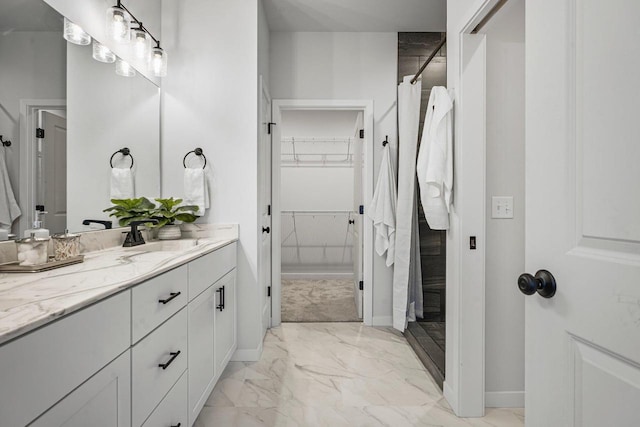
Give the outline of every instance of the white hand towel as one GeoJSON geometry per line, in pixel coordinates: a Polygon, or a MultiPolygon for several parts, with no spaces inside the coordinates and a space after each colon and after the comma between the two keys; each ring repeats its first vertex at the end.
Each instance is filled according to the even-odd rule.
{"type": "Polygon", "coordinates": [[[199,216],[203,216],[205,214],[205,210],[210,207],[208,184],[205,170],[201,168],[184,168],[184,205],[196,205],[200,209],[195,213],[199,216]]]}
{"type": "Polygon", "coordinates": [[[417,175],[420,188],[421,200],[426,219],[431,229],[438,230],[449,230],[449,218],[453,181],[452,115],[453,107],[453,102],[446,89],[440,85],[432,88],[425,120],[420,148],[417,161],[417,175]]]}
{"type": "Polygon", "coordinates": [[[395,251],[396,206],[397,200],[395,177],[391,160],[389,145],[387,144],[383,149],[383,156],[377,181],[376,187],[372,201],[368,211],[368,215],[373,221],[376,232],[375,241],[375,251],[382,257],[386,251],[386,265],[390,266],[394,263],[395,251]]]}
{"type": "Polygon", "coordinates": [[[0,153],[0,227],[10,230],[13,222],[21,215],[21,211],[15,199],[9,178],[4,153],[0,153]]]}
{"type": "Polygon", "coordinates": [[[111,168],[110,191],[110,195],[111,199],[130,199],[135,198],[133,173],[130,168],[111,168]]]}

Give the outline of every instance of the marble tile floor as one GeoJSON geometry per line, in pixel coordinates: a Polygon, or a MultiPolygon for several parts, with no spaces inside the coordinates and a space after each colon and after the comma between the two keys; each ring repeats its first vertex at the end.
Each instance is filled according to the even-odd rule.
{"type": "Polygon", "coordinates": [[[282,280],[282,307],[281,316],[282,322],[356,322],[360,321],[354,299],[353,281],[344,279],[328,279],[324,280],[282,280]]]}
{"type": "Polygon", "coordinates": [[[194,425],[198,427],[308,426],[331,427],[381,426],[514,427],[525,425],[523,409],[488,409],[485,418],[463,419],[455,417],[438,388],[415,355],[402,335],[387,328],[371,328],[358,323],[286,323],[267,332],[262,356],[259,362],[230,362],[194,425]]]}

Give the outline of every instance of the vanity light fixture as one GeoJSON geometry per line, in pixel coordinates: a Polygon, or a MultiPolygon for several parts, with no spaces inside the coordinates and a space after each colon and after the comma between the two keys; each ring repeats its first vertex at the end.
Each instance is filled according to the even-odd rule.
{"type": "Polygon", "coordinates": [[[110,39],[119,43],[129,43],[131,34],[130,28],[132,17],[128,11],[121,4],[120,0],[118,0],[117,5],[108,8],[106,14],[106,23],[107,37],[110,39]]]}
{"type": "Polygon", "coordinates": [[[131,29],[132,46],[136,58],[141,60],[145,60],[149,58],[151,46],[151,37],[141,28],[131,29]]]}
{"type": "Polygon", "coordinates": [[[132,41],[133,53],[137,59],[148,61],[148,65],[153,75],[157,77],[164,77],[167,73],[167,54],[161,47],[159,42],[133,13],[123,5],[121,0],[117,0],[117,4],[107,10],[107,33],[113,40],[127,42],[132,41]],[[138,25],[138,28],[131,29],[132,24],[138,25]],[[151,41],[155,42],[155,47],[151,48],[151,41]]]}
{"type": "Polygon", "coordinates": [[[128,77],[132,77],[136,75],[136,71],[129,63],[125,61],[120,58],[117,58],[116,63],[116,74],[121,76],[128,77]]]}
{"type": "Polygon", "coordinates": [[[66,41],[79,45],[87,45],[91,43],[91,36],[87,33],[78,25],[69,20],[65,16],[64,21],[63,36],[66,41]]]}
{"type": "Polygon", "coordinates": [[[116,55],[107,47],[103,45],[94,39],[92,49],[92,55],[94,59],[100,62],[107,63],[112,63],[116,61],[116,55]]]}

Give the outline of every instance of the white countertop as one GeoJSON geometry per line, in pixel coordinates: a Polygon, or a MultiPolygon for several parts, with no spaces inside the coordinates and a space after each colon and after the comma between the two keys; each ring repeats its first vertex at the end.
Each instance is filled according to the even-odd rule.
{"type": "Polygon", "coordinates": [[[0,274],[0,345],[27,332],[158,275],[238,240],[238,226],[231,226],[221,233],[213,232],[207,237],[196,238],[197,244],[185,249],[177,246],[171,250],[150,251],[155,243],[131,248],[113,247],[108,249],[85,253],[85,258],[83,263],[73,265],[41,273],[10,273],[0,274]]]}

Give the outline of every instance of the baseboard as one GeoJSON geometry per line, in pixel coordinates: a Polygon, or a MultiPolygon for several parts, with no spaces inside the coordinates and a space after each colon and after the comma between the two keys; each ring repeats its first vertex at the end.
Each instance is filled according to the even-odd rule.
{"type": "Polygon", "coordinates": [[[353,280],[353,273],[342,273],[338,272],[334,273],[327,272],[309,273],[300,272],[298,273],[281,273],[281,280],[328,280],[332,279],[347,280],[353,280]]]}
{"type": "Polygon", "coordinates": [[[255,362],[260,360],[263,349],[263,344],[262,339],[258,348],[254,349],[237,349],[234,353],[230,360],[231,361],[251,362],[255,362]]]}
{"type": "Polygon", "coordinates": [[[485,406],[493,408],[523,408],[525,403],[525,391],[513,391],[511,392],[485,392],[485,406]]]}
{"type": "Polygon", "coordinates": [[[393,320],[392,316],[373,316],[371,326],[392,326],[393,322],[393,320]]]}
{"type": "Polygon", "coordinates": [[[443,393],[444,397],[447,401],[456,415],[459,411],[458,404],[457,396],[456,394],[449,384],[445,380],[443,384],[443,393]]]}

